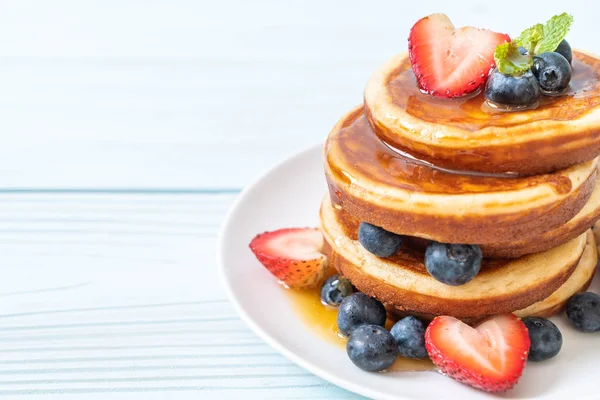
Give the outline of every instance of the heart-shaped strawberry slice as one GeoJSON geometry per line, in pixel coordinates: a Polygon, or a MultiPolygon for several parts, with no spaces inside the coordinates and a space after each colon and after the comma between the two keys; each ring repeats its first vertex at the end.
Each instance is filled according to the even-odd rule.
{"type": "Polygon", "coordinates": [[[323,245],[323,237],[321,231],[315,228],[288,228],[270,232],[266,232],[258,235],[250,242],[250,248],[260,262],[282,283],[291,288],[315,287],[323,278],[328,268],[328,258],[321,252],[323,245]]]}
{"type": "Polygon", "coordinates": [[[528,355],[530,341],[527,329],[524,323],[512,314],[503,314],[486,321],[474,328],[453,317],[446,316],[436,317],[427,328],[425,336],[427,350],[431,359],[443,373],[459,381],[479,389],[491,392],[502,392],[512,388],[518,381],[522,374],[528,355]]]}
{"type": "Polygon", "coordinates": [[[489,72],[495,67],[494,52],[498,44],[511,40],[508,35],[474,27],[455,28],[449,18],[444,14],[433,14],[419,20],[412,28],[409,37],[409,52],[412,68],[416,76],[418,84],[423,91],[438,97],[458,97],[473,92],[482,86],[488,78],[489,72]]]}

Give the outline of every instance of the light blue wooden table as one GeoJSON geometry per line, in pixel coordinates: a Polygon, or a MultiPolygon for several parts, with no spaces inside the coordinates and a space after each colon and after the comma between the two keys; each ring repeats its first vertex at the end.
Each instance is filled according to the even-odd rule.
{"type": "Polygon", "coordinates": [[[474,1],[455,2],[343,1],[121,1],[0,1],[0,396],[8,398],[170,399],[225,398],[356,398],[287,361],[255,336],[234,314],[217,279],[215,252],[216,236],[225,213],[244,185],[293,151],[323,140],[338,117],[361,100],[362,87],[374,69],[388,57],[406,48],[407,29],[419,17],[438,10],[449,13],[458,25],[472,24],[513,33],[566,8],[577,20],[571,42],[576,47],[598,50],[597,36],[576,27],[594,27],[597,16],[590,5],[546,2],[544,7],[519,1],[485,2],[474,1]]]}

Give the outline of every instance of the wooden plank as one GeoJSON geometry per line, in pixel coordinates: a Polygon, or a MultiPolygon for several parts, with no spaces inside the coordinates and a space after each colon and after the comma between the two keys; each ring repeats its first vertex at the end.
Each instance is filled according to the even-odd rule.
{"type": "Polygon", "coordinates": [[[327,383],[289,362],[254,335],[237,316],[227,301],[217,278],[215,255],[215,237],[222,219],[238,193],[180,193],[158,192],[151,194],[89,193],[79,192],[0,193],[0,252],[3,264],[3,277],[0,284],[0,396],[34,398],[38,396],[111,394],[123,398],[142,398],[159,393],[170,393],[174,398],[187,399],[193,394],[204,398],[245,396],[252,398],[280,398],[284,396],[349,398],[349,394],[327,383]]]}

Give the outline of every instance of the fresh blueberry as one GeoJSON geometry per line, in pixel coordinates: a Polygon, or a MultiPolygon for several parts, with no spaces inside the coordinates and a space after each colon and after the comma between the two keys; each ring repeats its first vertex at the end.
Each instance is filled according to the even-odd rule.
{"type": "Polygon", "coordinates": [[[496,106],[517,107],[518,108],[536,106],[539,100],[540,94],[540,89],[539,84],[532,73],[528,71],[519,76],[504,75],[495,68],[489,77],[485,87],[485,98],[496,106]]]}
{"type": "Polygon", "coordinates": [[[563,40],[556,49],[555,52],[556,52],[562,55],[571,65],[572,61],[572,52],[570,44],[565,40],[563,40]]]}
{"type": "Polygon", "coordinates": [[[322,287],[320,292],[321,300],[324,304],[337,307],[339,306],[343,299],[353,293],[353,286],[348,279],[335,275],[327,279],[324,283],[322,287]]]}
{"type": "Polygon", "coordinates": [[[542,91],[550,93],[555,93],[563,91],[567,88],[571,79],[571,67],[567,59],[557,52],[547,52],[538,55],[533,58],[533,64],[531,70],[533,74],[536,78],[542,91]]]}
{"type": "Polygon", "coordinates": [[[360,242],[365,249],[376,256],[384,258],[393,255],[400,247],[402,243],[402,238],[401,236],[385,230],[381,228],[365,222],[361,222],[358,233],[358,237],[360,242]]]}
{"type": "Polygon", "coordinates": [[[347,342],[347,353],[352,362],[362,370],[374,372],[383,370],[390,367],[398,357],[398,348],[394,339],[390,332],[378,325],[363,325],[353,330],[347,342]]]}
{"type": "Polygon", "coordinates": [[[590,292],[586,292],[575,295],[568,300],[567,307],[567,316],[571,323],[579,330],[585,332],[596,332],[600,331],[600,296],[590,292]]]}
{"type": "Polygon", "coordinates": [[[409,358],[426,358],[428,355],[425,345],[425,338],[424,338],[426,326],[421,320],[413,316],[409,316],[400,320],[394,325],[390,331],[398,346],[399,353],[404,357],[409,358]]]}
{"type": "Polygon", "coordinates": [[[470,281],[476,276],[480,269],[482,258],[482,253],[478,245],[447,244],[435,242],[431,242],[427,247],[425,253],[425,265],[429,274],[437,280],[443,283],[454,286],[462,285],[470,281]]]}
{"type": "Polygon", "coordinates": [[[384,326],[386,319],[386,310],[382,303],[362,293],[354,293],[344,298],[339,307],[337,318],[338,327],[341,333],[347,336],[358,326],[366,324],[384,326]]]}
{"type": "Polygon", "coordinates": [[[527,317],[522,320],[528,330],[530,341],[530,348],[528,358],[531,361],[544,361],[557,355],[561,349],[563,341],[561,332],[555,324],[548,319],[537,317],[527,317]]]}

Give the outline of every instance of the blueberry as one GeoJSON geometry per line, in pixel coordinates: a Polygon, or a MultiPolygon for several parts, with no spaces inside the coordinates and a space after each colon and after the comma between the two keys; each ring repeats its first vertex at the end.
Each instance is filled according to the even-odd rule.
{"type": "Polygon", "coordinates": [[[585,332],[596,332],[600,331],[600,296],[590,292],[584,292],[576,295],[570,298],[567,304],[567,316],[571,323],[579,330],[585,332]]]}
{"type": "Polygon", "coordinates": [[[426,326],[421,320],[413,316],[408,316],[398,321],[391,329],[391,333],[397,343],[399,352],[403,357],[412,358],[426,358],[428,355],[425,345],[425,338],[424,338],[426,326]]]}
{"type": "Polygon", "coordinates": [[[337,318],[338,327],[341,333],[347,336],[358,326],[367,324],[384,326],[386,319],[386,310],[382,303],[362,293],[355,293],[344,298],[339,307],[337,318]]]}
{"type": "Polygon", "coordinates": [[[368,371],[380,371],[390,367],[398,357],[398,348],[394,339],[390,332],[378,325],[363,325],[353,330],[348,340],[346,349],[349,357],[354,364],[363,370],[368,371]]]}
{"type": "Polygon", "coordinates": [[[496,69],[494,69],[489,77],[485,87],[485,98],[496,105],[512,107],[521,107],[536,106],[539,100],[540,94],[540,89],[539,84],[532,73],[528,71],[519,76],[512,76],[503,74],[496,69]]]}
{"type": "Polygon", "coordinates": [[[352,285],[348,279],[335,275],[327,279],[324,283],[322,287],[320,292],[321,300],[324,304],[332,306],[339,306],[343,299],[353,293],[353,289],[352,285]]]}
{"type": "Polygon", "coordinates": [[[382,228],[375,226],[365,222],[361,222],[358,233],[359,241],[365,249],[376,256],[384,258],[393,255],[400,247],[402,243],[402,236],[387,231],[382,228]]]}
{"type": "Polygon", "coordinates": [[[548,319],[537,317],[527,317],[522,320],[528,329],[530,341],[530,347],[528,360],[533,361],[543,361],[551,358],[557,355],[561,349],[563,341],[561,332],[555,324],[548,319]]]}
{"type": "Polygon", "coordinates": [[[476,276],[480,269],[482,258],[482,253],[479,247],[475,245],[447,244],[432,242],[427,247],[425,253],[425,265],[429,274],[437,280],[446,284],[454,286],[462,285],[470,281],[476,276]]]}
{"type": "Polygon", "coordinates": [[[565,40],[564,39],[554,51],[562,55],[569,63],[570,65],[572,62],[572,52],[571,47],[567,41],[565,40]]]}
{"type": "Polygon", "coordinates": [[[564,91],[568,86],[571,79],[571,67],[567,59],[557,52],[547,52],[538,55],[533,58],[533,64],[531,70],[533,74],[537,79],[541,88],[544,92],[553,93],[564,91]]]}

